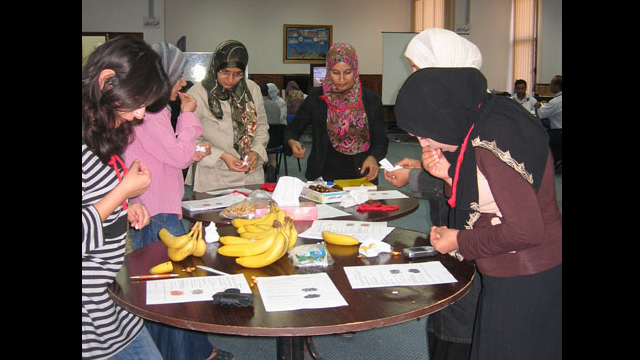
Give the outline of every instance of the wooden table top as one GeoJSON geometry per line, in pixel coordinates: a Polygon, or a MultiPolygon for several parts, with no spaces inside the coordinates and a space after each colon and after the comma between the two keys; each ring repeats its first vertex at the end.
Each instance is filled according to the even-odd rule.
{"type": "MultiPolygon", "coordinates": [[[[398,190],[409,198],[398,199],[380,200],[369,201],[369,203],[378,202],[387,205],[395,205],[400,206],[398,210],[390,212],[359,212],[356,210],[357,206],[345,208],[340,207],[338,203],[326,204],[351,214],[347,216],[337,217],[331,219],[340,220],[370,221],[375,222],[388,221],[405,216],[417,210],[419,206],[419,200],[408,193],[395,188],[390,188],[382,186],[378,186],[378,190],[382,191],[387,190],[398,190]]],[[[183,209],[182,213],[184,218],[193,222],[202,220],[205,226],[211,222],[224,226],[231,224],[231,220],[218,216],[223,209],[219,209],[211,211],[196,212],[192,213],[183,209]]],[[[215,197],[204,192],[195,192],[191,195],[183,200],[197,200],[215,197]]],[[[259,189],[261,185],[247,185],[246,188],[253,189],[259,189]]],[[[299,201],[314,202],[301,197],[299,201]]]]}
{"type": "MultiPolygon", "coordinates": [[[[160,241],[126,254],[124,266],[109,289],[110,294],[118,304],[133,313],[144,318],[178,327],[206,332],[237,335],[278,337],[285,336],[308,336],[360,331],[397,324],[430,314],[442,309],[461,298],[467,291],[475,272],[475,265],[470,262],[457,260],[448,255],[439,255],[414,261],[440,261],[456,279],[457,283],[420,286],[401,286],[353,290],[342,267],[387,264],[399,264],[407,262],[402,253],[403,248],[411,246],[428,245],[428,234],[397,228],[385,240],[401,255],[383,254],[373,258],[358,258],[358,246],[339,246],[328,244],[328,250],[336,263],[320,271],[325,271],[349,305],[335,308],[266,312],[257,287],[252,287],[254,298],[252,307],[232,308],[213,305],[211,301],[156,305],[146,305],[146,283],[129,280],[129,276],[148,273],[149,268],[168,259],[166,246],[160,241]]],[[[205,265],[231,274],[243,273],[250,285],[253,276],[257,277],[307,273],[309,268],[295,268],[287,256],[266,267],[258,269],[248,269],[236,264],[234,259],[217,254],[218,243],[210,243],[204,256],[200,258],[191,256],[180,262],[174,262],[174,270],[180,277],[195,276],[211,276],[199,268],[190,274],[180,270],[188,266],[205,265]]],[[[217,229],[221,236],[235,234],[235,228],[228,226],[217,229]]],[[[302,222],[296,225],[300,232],[310,226],[310,222],[302,222]]],[[[298,238],[298,244],[313,243],[319,240],[298,238]]]]}

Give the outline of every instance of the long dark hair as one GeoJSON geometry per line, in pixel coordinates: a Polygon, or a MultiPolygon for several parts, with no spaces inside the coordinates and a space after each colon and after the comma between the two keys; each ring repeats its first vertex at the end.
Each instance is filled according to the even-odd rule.
{"type": "Polygon", "coordinates": [[[146,111],[157,112],[166,107],[169,99],[171,87],[162,66],[161,59],[153,49],[141,39],[130,36],[120,36],[106,42],[100,46],[91,54],[82,70],[82,140],[105,164],[112,155],[120,155],[129,142],[133,126],[142,122],[137,120],[133,122],[124,121],[116,128],[118,112],[129,112],[146,106],[146,111]],[[101,70],[112,69],[116,75],[106,81],[101,90],[98,81],[101,70]]]}

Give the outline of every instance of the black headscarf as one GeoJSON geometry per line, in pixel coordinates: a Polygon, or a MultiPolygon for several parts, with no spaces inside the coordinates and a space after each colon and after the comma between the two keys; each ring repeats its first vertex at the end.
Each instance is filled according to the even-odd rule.
{"type": "Polygon", "coordinates": [[[484,148],[490,151],[525,179],[538,192],[548,156],[548,136],[539,120],[514,101],[506,97],[494,96],[486,92],[487,86],[486,79],[479,70],[472,68],[425,68],[414,73],[407,79],[401,88],[396,99],[395,110],[398,126],[409,133],[445,144],[458,146],[456,153],[444,153],[451,165],[449,172],[453,182],[456,194],[455,202],[452,206],[456,212],[451,227],[461,229],[465,226],[473,209],[478,202],[478,193],[475,152],[476,147],[484,148]]]}

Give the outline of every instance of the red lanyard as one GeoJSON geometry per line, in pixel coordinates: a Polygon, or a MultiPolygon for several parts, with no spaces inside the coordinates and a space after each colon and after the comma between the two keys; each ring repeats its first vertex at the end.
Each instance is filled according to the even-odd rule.
{"type": "MultiPolygon", "coordinates": [[[[108,165],[114,166],[113,167],[115,171],[119,182],[123,181],[122,180],[122,177],[126,175],[128,171],[128,170],[123,161],[118,155],[113,155],[108,163],[108,165]],[[116,161],[122,166],[123,170],[122,175],[116,163],[116,161]]],[[[123,201],[123,210],[127,210],[127,203],[126,199],[124,200],[123,201]]]]}
{"type": "Polygon", "coordinates": [[[461,146],[461,149],[457,159],[454,177],[452,187],[452,195],[448,201],[449,206],[452,208],[456,208],[456,201],[457,185],[459,174],[460,167],[463,160],[464,154],[466,150],[467,145],[470,134],[473,129],[475,124],[472,125],[461,146]]]}

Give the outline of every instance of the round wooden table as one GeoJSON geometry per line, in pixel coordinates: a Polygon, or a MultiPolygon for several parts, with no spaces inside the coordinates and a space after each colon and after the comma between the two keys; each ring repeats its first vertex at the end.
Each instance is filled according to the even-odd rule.
{"type": "MultiPolygon", "coordinates": [[[[254,298],[252,306],[239,308],[217,306],[208,301],[173,304],[146,305],[146,283],[129,280],[130,276],[148,273],[149,268],[168,259],[166,246],[159,241],[125,255],[125,264],[108,290],[116,303],[133,313],[146,319],[182,328],[214,333],[237,335],[277,337],[278,354],[292,350],[280,350],[289,343],[293,346],[293,359],[303,359],[303,340],[308,336],[360,331],[397,324],[428,315],[446,307],[466,294],[475,272],[475,264],[458,260],[448,255],[438,255],[413,261],[440,261],[456,279],[455,283],[409,287],[405,286],[359,289],[352,289],[343,268],[347,266],[362,266],[384,264],[399,264],[409,262],[402,254],[402,249],[411,246],[429,245],[428,234],[397,228],[384,239],[401,255],[383,254],[373,258],[358,258],[358,246],[336,246],[328,243],[328,250],[335,261],[333,265],[316,271],[325,271],[349,305],[332,308],[288,311],[266,312],[257,287],[252,287],[254,298]]],[[[212,275],[199,269],[189,274],[180,270],[188,266],[205,265],[232,274],[243,273],[250,285],[253,277],[308,273],[310,268],[295,268],[287,255],[265,268],[250,269],[237,265],[234,259],[217,254],[218,243],[210,243],[204,256],[200,258],[191,256],[180,262],[174,262],[174,272],[183,277],[212,275]]],[[[235,234],[235,228],[230,226],[217,229],[221,236],[235,234]]],[[[295,225],[301,233],[309,226],[311,222],[300,222],[295,225]]],[[[299,238],[297,245],[319,241],[299,238]]]]}
{"type": "MultiPolygon", "coordinates": [[[[405,216],[417,210],[419,206],[419,200],[408,193],[394,188],[390,188],[382,186],[378,186],[378,190],[382,191],[387,190],[398,190],[409,198],[382,200],[370,200],[368,203],[379,202],[386,205],[395,205],[399,206],[399,210],[388,212],[359,212],[356,210],[357,206],[353,206],[345,208],[340,207],[338,203],[326,204],[348,213],[348,216],[336,217],[331,219],[340,220],[371,221],[375,222],[388,221],[405,216]]],[[[218,216],[223,209],[208,211],[196,212],[192,213],[183,209],[183,217],[191,222],[202,221],[205,226],[212,222],[224,226],[231,224],[231,220],[218,216]]],[[[205,192],[193,192],[193,194],[183,200],[197,200],[215,197],[205,192]]],[[[254,189],[259,189],[261,185],[249,185],[245,188],[254,189]]],[[[314,202],[311,200],[302,198],[298,199],[302,202],[314,202]]]]}

